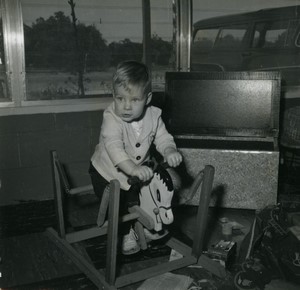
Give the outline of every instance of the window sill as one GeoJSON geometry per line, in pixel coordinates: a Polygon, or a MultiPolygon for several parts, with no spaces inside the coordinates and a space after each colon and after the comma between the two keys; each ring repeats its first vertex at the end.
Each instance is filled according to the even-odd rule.
{"type": "Polygon", "coordinates": [[[87,111],[104,110],[112,101],[112,97],[108,97],[104,98],[100,98],[69,100],[29,101],[22,101],[20,105],[18,106],[13,102],[0,103],[0,116],[16,115],[35,114],[52,113],[75,112],[87,111]]]}

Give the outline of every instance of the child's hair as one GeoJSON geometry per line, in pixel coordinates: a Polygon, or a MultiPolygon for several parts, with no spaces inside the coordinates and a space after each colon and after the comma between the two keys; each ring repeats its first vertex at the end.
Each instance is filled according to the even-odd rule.
{"type": "Polygon", "coordinates": [[[142,63],[135,61],[130,60],[132,61],[126,61],[119,63],[115,72],[113,76],[113,89],[115,92],[115,88],[119,86],[123,86],[126,90],[130,88],[128,87],[131,85],[137,86],[140,86],[144,88],[144,93],[148,93],[150,90],[150,74],[148,69],[146,65],[142,63]]]}

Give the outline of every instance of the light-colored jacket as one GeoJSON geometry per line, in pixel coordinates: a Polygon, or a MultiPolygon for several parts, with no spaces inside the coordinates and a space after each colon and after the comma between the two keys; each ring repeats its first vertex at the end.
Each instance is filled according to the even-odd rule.
{"type": "Polygon", "coordinates": [[[128,176],[118,169],[117,165],[123,161],[130,159],[136,164],[139,165],[149,159],[149,150],[152,143],[154,143],[158,152],[164,156],[165,149],[171,147],[176,149],[174,138],[167,131],[161,117],[161,111],[159,108],[151,106],[147,107],[143,120],[143,125],[141,133],[138,137],[130,123],[125,122],[114,113],[114,103],[112,103],[104,112],[99,142],[91,159],[93,165],[99,173],[108,181],[115,179],[119,179],[122,189],[126,190],[130,187],[127,182],[128,176]]]}

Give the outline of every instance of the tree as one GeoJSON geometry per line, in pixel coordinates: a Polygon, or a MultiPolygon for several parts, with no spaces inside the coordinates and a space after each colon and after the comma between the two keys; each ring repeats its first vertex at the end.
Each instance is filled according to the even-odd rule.
{"type": "Polygon", "coordinates": [[[72,25],[70,19],[65,16],[63,12],[59,11],[54,14],[54,16],[50,16],[46,21],[44,18],[38,18],[35,23],[33,23],[31,28],[25,28],[25,58],[27,66],[30,66],[35,68],[66,69],[70,69],[70,64],[72,64],[74,60],[74,37],[72,31],[72,25]]]}
{"type": "MultiPolygon", "coordinates": [[[[109,48],[111,53],[111,65],[115,66],[121,61],[130,59],[134,60],[141,61],[143,56],[143,47],[142,43],[137,43],[133,42],[129,39],[125,38],[124,40],[117,42],[113,42],[109,44],[109,48]]],[[[153,35],[151,42],[151,46],[152,62],[157,65],[168,65],[170,59],[172,55],[172,43],[163,40],[157,35],[153,35]]]]}
{"type": "Polygon", "coordinates": [[[68,2],[71,7],[71,12],[73,28],[75,41],[75,46],[77,59],[76,64],[76,69],[78,73],[78,94],[82,95],[83,97],[85,93],[83,81],[84,63],[84,56],[81,49],[80,49],[78,36],[77,19],[75,15],[75,4],[73,0],[69,0],[68,2]]]}
{"type": "Polygon", "coordinates": [[[125,38],[124,40],[117,42],[113,42],[109,44],[109,48],[111,53],[111,64],[112,66],[116,66],[119,62],[126,60],[132,60],[141,61],[143,56],[143,48],[141,43],[137,43],[133,42],[132,43],[130,39],[125,38]]]}
{"type": "MultiPolygon", "coordinates": [[[[75,37],[72,23],[69,17],[65,16],[63,11],[58,11],[47,19],[39,18],[33,23],[31,27],[27,26],[24,27],[25,39],[25,58],[27,67],[49,69],[56,69],[74,72],[77,72],[75,64],[77,56],[75,37]]],[[[110,57],[108,47],[100,32],[93,26],[87,26],[83,24],[78,24],[78,42],[80,52],[87,61],[83,63],[86,70],[90,69],[97,70],[103,69],[109,65],[110,57]]]]}
{"type": "Polygon", "coordinates": [[[109,49],[106,43],[106,40],[104,40],[101,33],[97,29],[94,25],[87,26],[80,24],[78,26],[78,33],[79,47],[84,58],[84,66],[85,70],[98,70],[107,68],[109,66],[110,58],[110,54],[109,49]]]}
{"type": "Polygon", "coordinates": [[[165,41],[156,34],[155,33],[152,37],[151,41],[151,45],[152,63],[153,63],[157,65],[168,65],[170,59],[172,55],[172,43],[170,42],[165,41]]]}

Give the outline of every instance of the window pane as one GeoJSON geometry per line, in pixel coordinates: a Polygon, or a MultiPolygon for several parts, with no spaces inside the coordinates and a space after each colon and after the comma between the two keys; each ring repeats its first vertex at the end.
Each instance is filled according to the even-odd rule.
{"type": "Polygon", "coordinates": [[[26,88],[27,100],[43,100],[77,98],[105,96],[111,93],[111,78],[112,72],[117,63],[123,60],[130,59],[142,60],[142,9],[140,0],[125,1],[117,0],[107,1],[89,0],[57,1],[35,0],[21,0],[24,24],[25,46],[26,88]],[[75,2],[74,10],[69,2],[75,2]]]}
{"type": "Polygon", "coordinates": [[[288,21],[279,21],[275,22],[267,22],[257,23],[255,26],[255,31],[256,37],[254,41],[252,46],[254,47],[267,48],[277,48],[284,47],[286,43],[287,32],[289,23],[288,21]]]}
{"type": "Polygon", "coordinates": [[[173,1],[171,0],[159,1],[161,0],[151,0],[151,31],[152,37],[151,41],[152,73],[152,91],[163,91],[165,82],[165,72],[174,70],[176,66],[175,47],[175,38],[173,35],[173,1]]]}
{"type": "Polygon", "coordinates": [[[285,22],[280,22],[274,23],[271,25],[269,30],[267,30],[265,38],[265,43],[264,47],[275,47],[273,48],[280,47],[284,47],[287,33],[288,25],[288,21],[283,21],[285,22]]]}
{"type": "Polygon", "coordinates": [[[246,32],[246,27],[244,26],[234,26],[236,27],[231,27],[222,29],[220,33],[217,41],[215,45],[216,48],[238,48],[242,46],[242,42],[246,32]]]}
{"type": "MultiPolygon", "coordinates": [[[[0,12],[0,102],[5,102],[10,101],[9,96],[8,98],[7,82],[5,64],[4,44],[3,29],[2,16],[0,12]]],[[[1,8],[1,12],[2,12],[2,8],[0,7],[1,8]]]]}
{"type": "Polygon", "coordinates": [[[193,48],[198,49],[209,49],[213,47],[215,40],[219,30],[217,29],[206,29],[204,30],[199,30],[197,31],[193,41],[193,48]]]}

